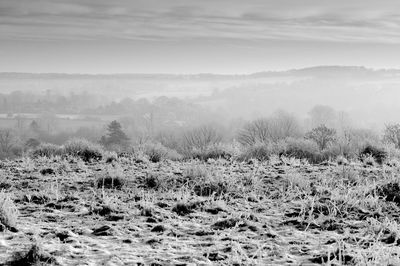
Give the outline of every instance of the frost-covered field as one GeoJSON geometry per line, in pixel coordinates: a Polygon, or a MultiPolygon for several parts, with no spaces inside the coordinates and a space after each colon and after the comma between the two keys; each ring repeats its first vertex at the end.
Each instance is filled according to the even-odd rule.
{"type": "Polygon", "coordinates": [[[223,160],[174,162],[166,161],[155,163],[133,157],[128,157],[99,162],[85,163],[78,158],[43,158],[0,162],[0,223],[0,263],[7,265],[31,265],[28,263],[63,265],[295,265],[331,264],[354,265],[398,265],[400,261],[400,228],[398,224],[400,212],[399,169],[396,164],[382,166],[343,162],[312,165],[292,159],[273,159],[263,163],[253,160],[241,162],[223,160]]]}

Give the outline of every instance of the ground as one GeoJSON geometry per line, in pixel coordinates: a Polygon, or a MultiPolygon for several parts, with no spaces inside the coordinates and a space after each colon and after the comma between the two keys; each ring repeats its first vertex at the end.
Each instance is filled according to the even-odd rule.
{"type": "Polygon", "coordinates": [[[2,226],[0,237],[0,262],[4,265],[21,265],[30,261],[40,264],[69,265],[303,265],[333,264],[338,265],[399,265],[399,228],[397,223],[400,212],[396,198],[398,166],[365,165],[359,162],[342,165],[331,163],[312,165],[292,159],[277,159],[266,162],[249,161],[241,162],[223,160],[175,162],[169,161],[154,163],[132,157],[100,162],[86,163],[76,158],[52,159],[43,158],[0,162],[0,187],[5,195],[11,198],[19,212],[15,225],[2,226]]]}

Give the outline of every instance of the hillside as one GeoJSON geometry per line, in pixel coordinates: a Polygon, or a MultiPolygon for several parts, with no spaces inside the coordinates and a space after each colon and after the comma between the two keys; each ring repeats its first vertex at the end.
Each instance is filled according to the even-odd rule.
{"type": "Polygon", "coordinates": [[[384,262],[393,265],[399,264],[398,216],[394,214],[399,211],[398,193],[394,178],[400,172],[397,166],[368,165],[359,162],[343,165],[334,164],[310,165],[294,159],[272,159],[263,163],[255,161],[241,162],[220,160],[203,163],[198,161],[153,163],[133,157],[124,157],[110,163],[85,163],[78,158],[60,159],[49,159],[43,158],[1,162],[0,185],[3,191],[0,195],[0,221],[4,223],[0,240],[0,263],[9,263],[1,265],[21,265],[25,263],[40,263],[66,265],[86,264],[91,265],[196,265],[316,265],[327,262],[343,265],[358,265],[366,262],[370,265],[380,265],[384,262]],[[12,211],[14,203],[20,215],[12,211]],[[12,202],[4,201],[9,196],[12,202]]]}

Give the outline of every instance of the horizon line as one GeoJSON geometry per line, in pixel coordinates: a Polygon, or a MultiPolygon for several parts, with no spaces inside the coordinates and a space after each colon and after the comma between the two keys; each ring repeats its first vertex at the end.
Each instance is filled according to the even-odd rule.
{"type": "Polygon", "coordinates": [[[280,73],[298,71],[314,69],[323,68],[346,68],[361,69],[373,71],[400,71],[400,68],[377,68],[365,66],[355,65],[316,65],[314,66],[293,68],[289,68],[284,70],[263,70],[255,72],[241,73],[222,73],[202,72],[184,73],[150,72],[147,73],[143,72],[126,72],[104,73],[94,73],[72,72],[34,72],[4,71],[0,72],[0,75],[59,75],[82,76],[127,76],[131,75],[146,76],[162,75],[167,76],[202,76],[200,75],[208,76],[248,76],[267,73],[280,73]]]}

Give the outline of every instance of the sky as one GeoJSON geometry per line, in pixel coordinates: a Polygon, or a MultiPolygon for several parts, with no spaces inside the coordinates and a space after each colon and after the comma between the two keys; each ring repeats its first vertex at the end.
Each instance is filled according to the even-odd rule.
{"type": "Polygon", "coordinates": [[[57,0],[0,0],[0,72],[71,73],[111,74],[116,73],[170,73],[179,74],[202,73],[241,74],[272,70],[282,70],[323,65],[351,65],[375,68],[400,68],[400,1],[395,0],[228,0],[57,0]]]}

